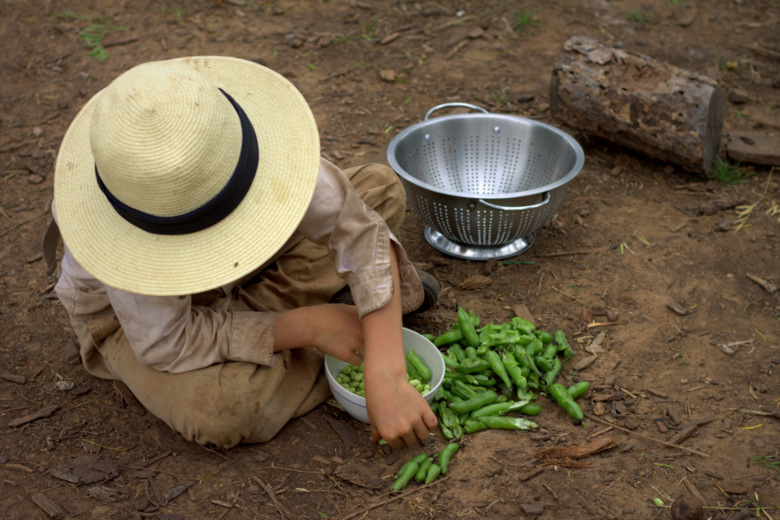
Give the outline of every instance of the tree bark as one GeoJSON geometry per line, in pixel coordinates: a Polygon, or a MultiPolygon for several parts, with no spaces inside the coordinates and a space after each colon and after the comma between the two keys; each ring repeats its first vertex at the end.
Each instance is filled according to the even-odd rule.
{"type": "Polygon", "coordinates": [[[614,48],[587,37],[575,36],[566,42],[553,71],[550,87],[550,104],[552,115],[567,126],[635,150],[654,158],[673,163],[693,173],[709,176],[713,160],[719,151],[723,122],[723,107],[722,90],[713,80],[642,55],[614,48]]]}

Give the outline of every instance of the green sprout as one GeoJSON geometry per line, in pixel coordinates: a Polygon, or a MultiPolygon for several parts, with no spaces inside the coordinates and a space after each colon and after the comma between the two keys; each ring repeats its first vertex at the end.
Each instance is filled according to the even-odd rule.
{"type": "Polygon", "coordinates": [[[715,179],[725,184],[733,184],[741,181],[745,173],[745,169],[740,166],[739,163],[731,163],[716,156],[713,161],[710,177],[715,179]]]}
{"type": "Polygon", "coordinates": [[[521,7],[515,15],[514,23],[512,29],[516,34],[520,34],[529,27],[538,25],[539,21],[536,17],[536,14],[521,7]]]}

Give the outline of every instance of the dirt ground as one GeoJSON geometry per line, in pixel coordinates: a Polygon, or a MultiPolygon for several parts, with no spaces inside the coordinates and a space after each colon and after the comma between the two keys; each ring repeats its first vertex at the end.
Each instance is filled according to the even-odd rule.
{"type": "MultiPolygon", "coordinates": [[[[253,1],[2,0],[0,30],[3,43],[0,124],[0,350],[0,509],[4,518],[228,518],[415,518],[666,519],[673,499],[683,494],[698,495],[706,507],[703,518],[740,518],[744,506],[752,517],[780,518],[780,383],[780,291],[780,213],[777,169],[743,164],[743,181],[731,185],[706,179],[573,131],[585,150],[586,162],[555,217],[538,231],[534,247],[507,261],[483,263],[447,257],[426,244],[421,219],[410,211],[401,237],[411,257],[438,278],[443,292],[435,308],[408,318],[405,325],[420,332],[441,333],[453,322],[456,303],[488,320],[501,321],[527,311],[541,329],[564,329],[578,356],[565,363],[561,381],[589,380],[592,389],[580,402],[589,418],[579,427],[545,397],[536,432],[483,431],[466,437],[447,477],[428,487],[413,485],[400,497],[388,494],[394,470],[423,447],[391,453],[371,443],[369,429],[328,403],[288,425],[272,442],[221,451],[187,442],[142,408],[120,385],[88,376],[74,353],[75,337],[45,275],[39,245],[49,215],[54,163],[65,128],[85,101],[124,70],[144,61],[191,55],[231,55],[261,62],[287,76],[309,100],[319,124],[323,155],[344,167],[386,159],[387,146],[398,131],[422,120],[427,110],[443,102],[461,101],[558,125],[548,110],[550,73],[565,40],[583,34],[717,79],[725,93],[724,130],[780,131],[780,5],[774,0],[391,1],[367,0],[253,1]],[[544,462],[533,455],[544,449],[576,446],[612,439],[611,448],[588,458],[544,462]],[[594,363],[575,371],[575,365],[593,354],[594,363]],[[689,436],[675,445],[663,444],[682,432],[689,436]]],[[[423,449],[434,453],[446,442],[438,435],[423,449]]]]}

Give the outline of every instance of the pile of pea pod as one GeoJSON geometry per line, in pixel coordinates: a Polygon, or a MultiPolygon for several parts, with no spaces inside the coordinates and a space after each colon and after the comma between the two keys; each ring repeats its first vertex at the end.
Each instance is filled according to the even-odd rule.
{"type": "Polygon", "coordinates": [[[463,435],[486,429],[530,430],[539,426],[528,418],[506,415],[514,412],[532,416],[541,412],[541,406],[533,402],[539,393],[545,393],[556,402],[574,419],[581,422],[584,416],[575,399],[587,391],[589,383],[582,381],[568,388],[556,382],[564,361],[574,355],[562,329],[552,333],[539,329],[530,321],[516,317],[505,323],[480,326],[480,318],[470,311],[457,307],[457,321],[450,330],[438,336],[426,335],[441,351],[446,367],[443,382],[431,406],[437,414],[442,435],[446,440],[459,440],[463,435]]]}

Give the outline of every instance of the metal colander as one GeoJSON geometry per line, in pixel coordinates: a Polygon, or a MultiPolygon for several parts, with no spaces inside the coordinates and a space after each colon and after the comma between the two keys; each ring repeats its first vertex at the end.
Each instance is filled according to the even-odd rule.
{"type": "Polygon", "coordinates": [[[553,217],[564,197],[568,184],[580,171],[584,163],[584,151],[572,137],[555,127],[527,118],[489,113],[481,107],[466,103],[447,103],[430,108],[424,120],[402,131],[391,142],[388,149],[388,161],[405,186],[411,207],[426,223],[425,238],[432,247],[451,256],[477,260],[504,258],[518,254],[533,245],[536,231],[553,217]],[[450,115],[429,119],[434,112],[448,107],[464,107],[481,112],[450,115]]]}

